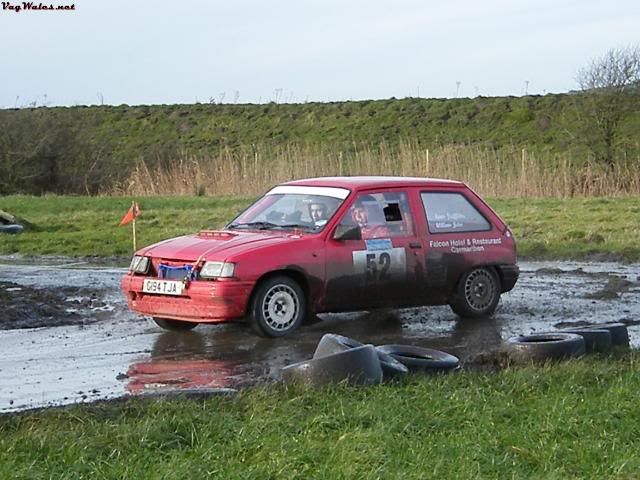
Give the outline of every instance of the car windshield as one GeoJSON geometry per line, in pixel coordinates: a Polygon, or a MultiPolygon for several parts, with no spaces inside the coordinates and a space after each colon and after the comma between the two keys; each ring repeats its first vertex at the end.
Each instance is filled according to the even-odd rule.
{"type": "Polygon", "coordinates": [[[252,205],[229,224],[226,228],[235,229],[256,229],[260,230],[291,229],[301,229],[311,232],[321,232],[349,193],[348,189],[330,187],[290,186],[277,186],[252,205]]]}

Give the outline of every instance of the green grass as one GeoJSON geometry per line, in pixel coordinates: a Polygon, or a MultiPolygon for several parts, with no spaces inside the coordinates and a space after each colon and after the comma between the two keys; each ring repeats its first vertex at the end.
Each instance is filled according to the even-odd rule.
{"type": "Polygon", "coordinates": [[[414,377],[402,383],[365,388],[337,387],[319,391],[273,386],[248,389],[235,398],[214,397],[204,400],[135,400],[46,410],[0,417],[0,478],[207,478],[386,478],[420,479],[427,478],[636,478],[640,475],[640,436],[637,430],[640,414],[636,399],[640,384],[637,352],[611,357],[592,357],[560,364],[506,370],[493,374],[469,372],[439,377],[414,377]]]}
{"type": "MultiPolygon", "coordinates": [[[[523,257],[538,259],[579,259],[608,258],[632,261],[640,260],[640,199],[636,197],[621,198],[555,199],[494,199],[489,202],[513,229],[517,242],[519,254],[523,257]]],[[[102,197],[43,197],[9,196],[0,199],[0,208],[32,222],[36,227],[19,235],[0,235],[0,254],[91,256],[130,255],[132,250],[130,226],[116,226],[131,204],[129,199],[102,197]]],[[[251,202],[251,198],[180,197],[172,198],[151,197],[138,200],[143,212],[137,223],[138,248],[174,236],[196,232],[201,229],[221,227],[251,202]]]]}
{"type": "MultiPolygon", "coordinates": [[[[20,128],[24,125],[47,128],[63,125],[75,135],[69,139],[98,148],[108,145],[111,156],[123,166],[142,156],[152,157],[163,150],[214,153],[221,147],[251,146],[267,142],[275,145],[289,143],[294,140],[302,144],[330,144],[347,148],[356,142],[396,144],[400,139],[410,138],[433,146],[451,144],[483,144],[498,148],[518,144],[532,149],[549,148],[558,152],[577,145],[575,96],[567,94],[549,94],[542,96],[435,99],[414,98],[299,104],[217,104],[66,107],[0,110],[0,123],[20,128]]],[[[640,111],[636,108],[630,119],[621,126],[623,142],[637,149],[636,133],[640,111]]],[[[68,141],[69,148],[76,145],[68,141]]]]}
{"type": "Polygon", "coordinates": [[[520,254],[526,257],[538,259],[588,259],[607,258],[637,262],[640,258],[640,244],[637,240],[640,236],[640,198],[634,197],[620,198],[524,199],[499,199],[491,200],[491,204],[513,230],[520,254]]]}
{"type": "MultiPolygon", "coordinates": [[[[0,209],[10,212],[32,223],[36,227],[17,235],[0,235],[0,252],[7,254],[17,253],[25,255],[110,256],[117,255],[130,255],[132,251],[132,225],[117,226],[131,204],[131,200],[123,198],[95,197],[65,197],[53,196],[41,197],[11,196],[0,199],[0,209]]],[[[224,198],[184,197],[172,198],[152,197],[138,201],[143,214],[137,219],[137,244],[139,248],[167,238],[190,233],[207,228],[221,227],[252,201],[247,198],[224,198]]]]}

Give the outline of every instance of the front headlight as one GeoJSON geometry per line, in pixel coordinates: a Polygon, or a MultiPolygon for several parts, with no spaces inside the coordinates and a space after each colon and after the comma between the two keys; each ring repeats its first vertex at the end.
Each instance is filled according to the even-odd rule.
{"type": "Polygon", "coordinates": [[[233,263],[213,261],[211,262],[205,262],[205,263],[200,271],[200,278],[226,278],[233,277],[235,269],[235,264],[233,263]]]}
{"type": "Polygon", "coordinates": [[[149,263],[149,258],[142,256],[133,256],[129,269],[129,271],[136,273],[140,273],[144,274],[148,271],[149,263]]]}

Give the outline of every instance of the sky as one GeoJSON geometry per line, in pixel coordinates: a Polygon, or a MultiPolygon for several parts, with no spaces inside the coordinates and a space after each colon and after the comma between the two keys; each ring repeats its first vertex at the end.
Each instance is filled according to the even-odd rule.
{"type": "Polygon", "coordinates": [[[331,101],[415,97],[440,98],[558,93],[575,89],[576,71],[611,48],[640,44],[640,2],[636,0],[451,0],[447,1],[311,0],[237,0],[223,2],[212,0],[46,0],[45,6],[74,5],[74,10],[22,10],[23,2],[3,0],[0,4],[0,109],[37,105],[62,106],[103,104],[244,103],[331,101]]]}

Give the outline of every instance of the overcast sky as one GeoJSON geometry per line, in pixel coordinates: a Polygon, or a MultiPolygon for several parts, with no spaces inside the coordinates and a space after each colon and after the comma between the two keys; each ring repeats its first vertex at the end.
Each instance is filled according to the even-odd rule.
{"type": "Polygon", "coordinates": [[[32,104],[66,105],[87,104],[148,104],[210,102],[292,102],[417,97],[461,97],[515,95],[568,91],[575,87],[575,71],[610,48],[640,43],[640,0],[534,0],[364,1],[334,0],[231,1],[197,0],[51,0],[54,6],[75,4],[75,11],[14,11],[7,6],[23,6],[22,2],[4,0],[0,5],[0,108],[32,104]]]}

